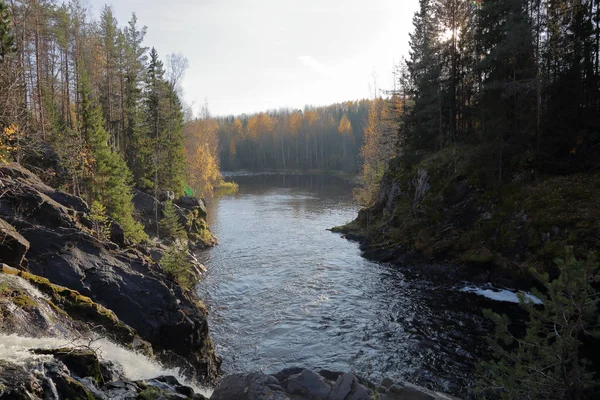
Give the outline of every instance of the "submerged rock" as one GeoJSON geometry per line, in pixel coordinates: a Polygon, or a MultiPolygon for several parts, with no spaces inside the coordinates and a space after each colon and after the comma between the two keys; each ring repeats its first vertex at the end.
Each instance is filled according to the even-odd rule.
{"type": "Polygon", "coordinates": [[[396,383],[389,379],[385,379],[379,386],[378,394],[373,389],[374,385],[349,373],[326,371],[315,372],[310,370],[298,368],[290,368],[273,375],[269,375],[259,372],[247,374],[238,374],[225,377],[213,393],[212,400],[284,400],[288,399],[303,400],[372,400],[376,399],[385,400],[457,400],[453,397],[405,383],[396,383]]]}

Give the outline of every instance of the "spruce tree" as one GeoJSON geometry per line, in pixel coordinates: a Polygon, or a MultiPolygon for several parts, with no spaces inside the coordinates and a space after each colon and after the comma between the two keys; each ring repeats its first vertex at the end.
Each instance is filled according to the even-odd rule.
{"type": "Polygon", "coordinates": [[[178,215],[174,205],[171,200],[168,200],[165,205],[164,215],[160,222],[160,226],[163,236],[171,240],[183,240],[187,239],[187,235],[185,230],[183,226],[180,222],[179,215],[178,215]]]}
{"type": "Polygon", "coordinates": [[[144,172],[142,180],[145,187],[152,187],[155,191],[162,190],[170,190],[179,195],[183,194],[185,190],[185,157],[183,143],[183,114],[180,100],[174,88],[170,87],[164,77],[165,73],[163,63],[159,60],[157,51],[153,48],[150,53],[150,59],[146,76],[146,109],[148,133],[141,156],[144,160],[144,172]]]}
{"type": "Polygon", "coordinates": [[[408,120],[410,128],[408,138],[410,144],[417,148],[432,150],[438,148],[442,134],[441,117],[442,98],[441,93],[441,75],[438,33],[438,26],[434,18],[434,5],[432,0],[420,0],[420,8],[413,20],[415,30],[410,36],[410,45],[411,49],[410,58],[407,64],[412,83],[411,88],[411,94],[414,100],[414,105],[408,120]]]}
{"type": "Polygon", "coordinates": [[[82,74],[80,93],[81,100],[80,115],[80,130],[88,145],[93,159],[94,168],[87,181],[88,197],[89,202],[96,200],[106,207],[108,215],[114,219],[122,226],[126,237],[134,242],[139,242],[147,239],[141,224],[133,218],[134,208],[132,203],[131,174],[122,158],[118,153],[111,151],[108,144],[109,136],[103,126],[101,109],[92,97],[87,78],[82,74]]]}
{"type": "Polygon", "coordinates": [[[137,14],[133,13],[128,25],[124,30],[125,44],[125,52],[124,81],[125,85],[124,94],[124,132],[123,145],[126,161],[134,176],[134,181],[142,187],[143,169],[145,164],[144,159],[141,155],[152,154],[145,150],[147,143],[147,139],[144,134],[145,124],[145,118],[142,100],[142,91],[141,87],[144,79],[147,48],[142,46],[146,31],[146,27],[137,27],[137,14]]]}
{"type": "Polygon", "coordinates": [[[190,261],[187,246],[186,246],[180,242],[174,242],[165,253],[160,261],[163,270],[167,273],[179,283],[179,285],[185,289],[192,289],[198,282],[198,276],[192,273],[192,265],[190,261]]]}

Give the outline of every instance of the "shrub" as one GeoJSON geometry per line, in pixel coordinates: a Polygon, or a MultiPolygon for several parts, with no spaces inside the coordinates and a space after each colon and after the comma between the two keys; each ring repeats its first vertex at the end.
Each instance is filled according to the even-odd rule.
{"type": "Polygon", "coordinates": [[[560,274],[557,279],[550,281],[547,274],[537,276],[546,289],[544,294],[537,290],[532,291],[542,302],[544,306],[536,305],[533,300],[522,294],[519,297],[521,307],[527,312],[529,316],[524,337],[518,338],[509,329],[510,319],[505,315],[498,315],[486,309],[485,314],[494,321],[496,328],[495,337],[490,341],[495,360],[482,362],[478,367],[478,390],[485,398],[520,399],[584,399],[597,384],[594,374],[586,369],[587,363],[581,350],[583,340],[587,337],[600,337],[598,314],[598,293],[593,289],[592,282],[597,279],[598,265],[592,253],[585,262],[574,258],[572,247],[567,249],[565,258],[555,260],[560,274]]]}
{"type": "Polygon", "coordinates": [[[93,201],[90,208],[90,212],[89,217],[93,225],[92,229],[95,237],[102,241],[106,240],[110,235],[110,228],[111,224],[107,215],[106,211],[106,207],[97,201],[93,201]]]}
{"type": "Polygon", "coordinates": [[[163,256],[160,263],[164,271],[179,283],[179,285],[186,289],[192,289],[198,282],[197,276],[192,271],[192,263],[190,262],[187,247],[187,242],[183,241],[175,241],[163,256]]]}

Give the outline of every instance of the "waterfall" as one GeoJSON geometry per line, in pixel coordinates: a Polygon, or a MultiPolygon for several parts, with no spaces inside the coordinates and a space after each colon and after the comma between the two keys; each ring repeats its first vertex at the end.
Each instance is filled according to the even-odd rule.
{"type": "MultiPolygon", "coordinates": [[[[53,337],[29,337],[24,335],[0,333],[0,360],[5,360],[18,365],[29,368],[34,368],[43,362],[52,360],[53,356],[32,354],[29,350],[34,349],[70,348],[84,346],[95,350],[100,359],[113,362],[121,366],[126,378],[133,381],[150,379],[165,375],[175,376],[180,383],[193,388],[196,392],[208,397],[212,394],[212,390],[195,385],[184,378],[180,373],[178,368],[167,369],[155,361],[141,354],[134,352],[116,344],[105,338],[101,337],[92,340],[84,338],[74,338],[72,333],[64,329],[64,334],[53,337]]],[[[4,274],[0,274],[0,285],[27,293],[32,299],[41,300],[47,297],[22,278],[4,274]]],[[[48,313],[52,312],[44,301],[39,301],[40,310],[46,310],[40,314],[45,320],[49,318],[48,313]]],[[[19,308],[9,310],[14,313],[19,313],[19,308]]],[[[58,330],[50,334],[60,333],[58,330]]]]}

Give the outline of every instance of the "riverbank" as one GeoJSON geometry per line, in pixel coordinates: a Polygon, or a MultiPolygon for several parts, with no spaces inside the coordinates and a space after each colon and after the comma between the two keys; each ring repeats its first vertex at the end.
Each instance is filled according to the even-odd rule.
{"type": "Polygon", "coordinates": [[[401,263],[406,260],[424,260],[453,266],[446,272],[515,287],[532,283],[529,268],[552,274],[555,259],[564,255],[565,246],[574,245],[578,257],[586,259],[588,252],[600,250],[600,199],[596,195],[600,190],[600,173],[582,173],[565,176],[539,176],[520,174],[511,182],[499,186],[487,186],[476,166],[478,149],[464,145],[446,149],[425,156],[410,164],[404,159],[393,160],[381,183],[381,194],[374,206],[361,210],[355,221],[334,230],[361,242],[366,255],[381,260],[401,263]]]}
{"type": "MultiPolygon", "coordinates": [[[[76,340],[92,343],[98,338],[105,338],[129,351],[141,352],[153,362],[177,369],[192,382],[214,384],[219,374],[220,359],[216,356],[208,328],[207,312],[199,298],[191,291],[183,289],[162,267],[159,260],[166,250],[160,243],[131,246],[124,239],[122,230],[114,221],[105,239],[94,233],[89,207],[81,198],[53,189],[32,173],[16,163],[0,166],[0,220],[1,224],[0,261],[4,264],[0,272],[0,334],[55,338],[65,342],[67,349],[76,340]]],[[[212,244],[212,235],[208,235],[202,203],[187,198],[175,199],[182,214],[193,213],[188,233],[197,238],[194,249],[212,244]]],[[[33,368],[27,360],[25,373],[22,366],[3,365],[3,370],[18,370],[25,381],[30,382],[28,368],[33,368]]],[[[94,396],[94,387],[74,384],[82,396],[94,396]]],[[[57,374],[56,387],[73,380],[71,375],[57,374]]],[[[110,380],[132,379],[121,374],[110,380]]],[[[95,387],[102,392],[101,380],[96,379],[95,387]]],[[[55,358],[58,368],[65,363],[50,353],[55,358]]],[[[63,392],[61,398],[70,397],[69,392],[63,392]]],[[[139,392],[146,389],[138,385],[139,392]]],[[[49,371],[48,379],[53,379],[49,371]]]]}

